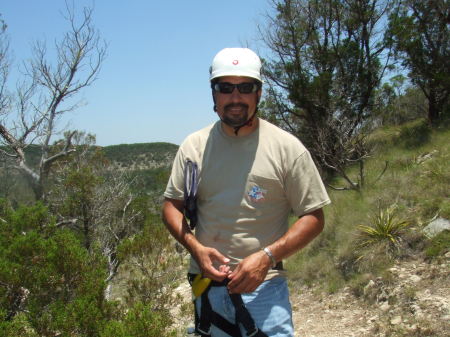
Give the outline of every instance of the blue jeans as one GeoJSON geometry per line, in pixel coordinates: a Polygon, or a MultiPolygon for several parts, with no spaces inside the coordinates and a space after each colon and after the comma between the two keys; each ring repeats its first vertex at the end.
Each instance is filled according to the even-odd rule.
{"type": "MultiPolygon", "coordinates": [[[[281,277],[277,277],[270,280],[263,282],[254,292],[250,293],[242,294],[242,298],[257,327],[270,337],[289,337],[294,336],[294,332],[292,320],[292,311],[289,299],[289,294],[286,280],[281,277]]],[[[211,287],[208,295],[213,310],[232,323],[235,323],[235,310],[230,298],[226,287],[211,287]]],[[[225,337],[230,336],[213,325],[211,325],[212,337],[225,337]]],[[[196,302],[198,312],[200,312],[201,304],[200,298],[196,302]]],[[[246,336],[246,330],[241,326],[241,335],[246,336]]]]}

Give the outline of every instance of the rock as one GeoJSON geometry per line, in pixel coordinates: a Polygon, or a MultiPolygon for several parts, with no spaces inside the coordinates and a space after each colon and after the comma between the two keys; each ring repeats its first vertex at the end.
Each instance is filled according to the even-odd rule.
{"type": "Polygon", "coordinates": [[[413,283],[417,283],[421,281],[422,280],[421,277],[420,277],[417,275],[412,275],[410,278],[410,279],[413,283]]]}
{"type": "Polygon", "coordinates": [[[398,325],[402,323],[402,317],[400,316],[396,316],[392,318],[390,322],[391,322],[392,325],[398,325]]]}
{"type": "Polygon", "coordinates": [[[417,164],[421,164],[426,161],[432,159],[435,154],[439,152],[437,150],[433,150],[433,151],[422,154],[417,157],[416,162],[417,164]]]}
{"type": "Polygon", "coordinates": [[[423,230],[427,236],[431,238],[437,235],[443,231],[446,230],[450,230],[450,221],[444,218],[439,217],[433,221],[423,229],[423,230]]]}
{"type": "Polygon", "coordinates": [[[415,324],[412,325],[407,328],[409,332],[413,332],[412,333],[417,331],[418,329],[417,325],[415,324]]]}
{"type": "Polygon", "coordinates": [[[368,322],[374,322],[378,321],[379,317],[376,315],[373,316],[368,319],[368,322]]]}
{"type": "Polygon", "coordinates": [[[367,294],[370,290],[371,289],[375,287],[375,282],[372,280],[371,279],[365,287],[364,287],[363,291],[364,295],[368,295],[367,294]]]}
{"type": "Polygon", "coordinates": [[[380,309],[384,312],[387,312],[390,308],[390,306],[388,302],[384,302],[380,305],[380,309]]]}

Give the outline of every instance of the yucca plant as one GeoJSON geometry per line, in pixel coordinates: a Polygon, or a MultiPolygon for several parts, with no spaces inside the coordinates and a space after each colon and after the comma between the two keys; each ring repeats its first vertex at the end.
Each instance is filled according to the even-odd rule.
{"type": "Polygon", "coordinates": [[[379,207],[377,212],[373,218],[370,225],[359,225],[358,227],[360,238],[361,236],[360,247],[366,247],[378,243],[387,242],[391,248],[398,248],[400,243],[402,231],[411,224],[404,220],[399,220],[397,217],[397,205],[394,204],[385,209],[379,207]]]}

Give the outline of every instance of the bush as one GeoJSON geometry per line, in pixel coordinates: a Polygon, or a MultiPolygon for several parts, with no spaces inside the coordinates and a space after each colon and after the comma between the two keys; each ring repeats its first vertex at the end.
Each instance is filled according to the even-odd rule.
{"type": "Polygon", "coordinates": [[[110,305],[103,298],[106,274],[102,257],[98,254],[87,252],[71,231],[55,228],[46,208],[39,204],[31,207],[22,207],[16,211],[7,208],[3,202],[0,231],[0,305],[1,321],[0,326],[3,331],[17,331],[12,335],[25,336],[54,336],[58,334],[74,336],[96,336],[102,321],[108,317],[110,305]]]}
{"type": "Polygon", "coordinates": [[[425,249],[425,256],[430,259],[433,259],[441,256],[450,251],[450,231],[446,230],[433,237],[430,241],[429,241],[425,249]]]}
{"type": "Polygon", "coordinates": [[[431,133],[431,129],[426,119],[419,119],[409,123],[405,124],[401,127],[400,132],[400,137],[404,143],[405,147],[409,148],[410,147],[417,147],[426,143],[430,138],[431,133]]]}
{"type": "Polygon", "coordinates": [[[389,248],[398,248],[401,240],[401,235],[409,224],[407,221],[401,220],[397,220],[396,211],[397,207],[395,204],[385,209],[379,208],[378,211],[373,218],[370,225],[358,225],[360,236],[360,246],[365,247],[382,242],[387,242],[389,248]]]}
{"type": "Polygon", "coordinates": [[[107,323],[100,335],[102,337],[150,337],[175,336],[175,331],[168,331],[167,328],[171,323],[171,317],[170,312],[154,310],[154,307],[150,304],[136,303],[125,315],[117,320],[114,320],[107,323]]]}
{"type": "Polygon", "coordinates": [[[171,295],[171,289],[175,286],[173,282],[176,271],[173,267],[176,258],[169,251],[172,242],[168,233],[160,221],[148,215],[144,232],[125,241],[121,250],[124,259],[132,260],[141,264],[141,273],[130,280],[124,290],[128,292],[127,304],[130,308],[120,308],[118,303],[105,301],[105,280],[107,276],[107,264],[101,253],[93,246],[89,251],[85,248],[72,230],[57,227],[53,218],[46,207],[39,203],[29,207],[20,207],[16,210],[12,209],[5,200],[0,200],[0,336],[37,337],[63,336],[80,337],[119,336],[168,336],[167,327],[172,323],[168,307],[176,301],[171,295]]]}

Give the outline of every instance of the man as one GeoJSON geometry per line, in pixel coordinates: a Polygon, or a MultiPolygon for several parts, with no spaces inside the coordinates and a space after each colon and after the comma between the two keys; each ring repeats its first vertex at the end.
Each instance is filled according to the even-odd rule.
{"type": "Polygon", "coordinates": [[[173,164],[172,173],[164,195],[163,219],[170,232],[191,254],[189,273],[213,280],[212,285],[196,300],[197,316],[197,332],[203,335],[222,336],[239,335],[239,331],[227,330],[222,318],[239,328],[242,335],[256,333],[261,336],[293,336],[292,314],[288,296],[287,284],[281,261],[304,247],[323,230],[324,222],[322,207],[330,202],[320,177],[309,153],[297,138],[256,116],[258,103],[262,95],[261,61],[254,52],[246,48],[225,48],[216,55],[210,69],[210,79],[215,110],[220,118],[218,122],[188,136],[179,149],[173,164]],[[184,173],[188,159],[198,165],[197,226],[194,233],[189,227],[183,213],[184,201],[184,173]],[[292,209],[298,220],[288,228],[288,219],[292,209]],[[239,317],[247,316],[246,311],[250,313],[249,320],[257,326],[252,332],[247,321],[239,317]],[[239,302],[241,298],[246,307],[241,311],[239,302]]]}

